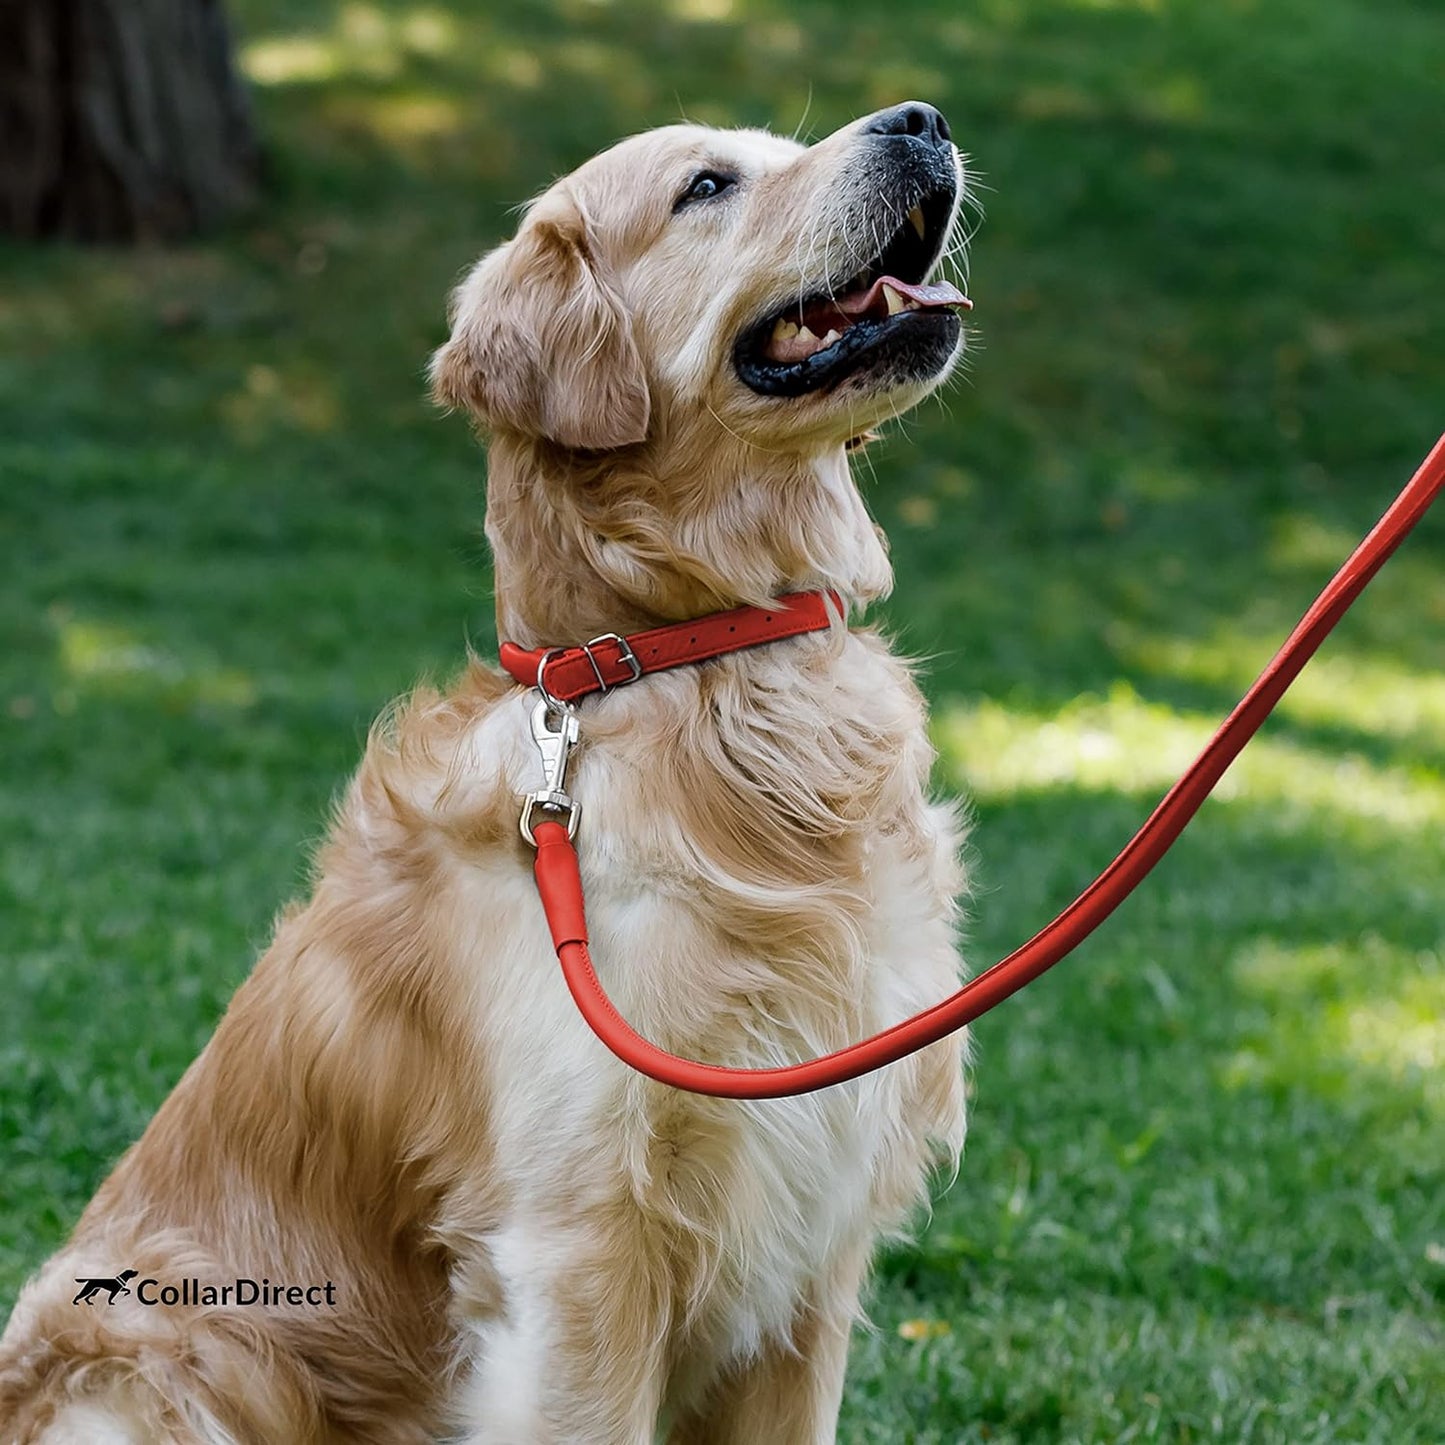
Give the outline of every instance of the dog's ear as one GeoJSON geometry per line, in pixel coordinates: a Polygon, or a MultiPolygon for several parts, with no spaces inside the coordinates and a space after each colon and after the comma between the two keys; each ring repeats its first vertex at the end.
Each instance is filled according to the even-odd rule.
{"type": "Polygon", "coordinates": [[[599,272],[588,243],[585,221],[572,203],[554,196],[544,199],[545,211],[534,211],[516,238],[481,259],[452,296],[452,336],[432,357],[430,372],[433,396],[442,404],[471,409],[487,428],[543,437],[573,449],[611,449],[643,441],[647,433],[651,402],[644,368],[626,309],[599,272]]]}

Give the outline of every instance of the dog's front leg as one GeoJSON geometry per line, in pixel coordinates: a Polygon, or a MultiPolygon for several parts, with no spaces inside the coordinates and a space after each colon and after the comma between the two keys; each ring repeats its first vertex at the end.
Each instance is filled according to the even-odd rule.
{"type": "Polygon", "coordinates": [[[834,1445],[845,1374],[851,1319],[827,1320],[812,1318],[794,1333],[793,1347],[771,1340],[756,1357],[730,1371],[709,1394],[704,1405],[678,1422],[668,1437],[668,1445],[834,1445]]]}
{"type": "Polygon", "coordinates": [[[695,1408],[676,1422],[666,1445],[833,1445],[844,1384],[850,1335],[869,1253],[862,1243],[836,1260],[827,1283],[799,1305],[788,1340],[769,1339],[756,1355],[729,1368],[695,1408]]]}
{"type": "Polygon", "coordinates": [[[488,1236],[490,1275],[499,1289],[465,1325],[474,1367],[462,1387],[459,1442],[469,1445],[652,1445],[663,1386],[667,1296],[661,1277],[623,1229],[609,1231],[600,1219],[589,1220],[585,1225],[513,1224],[488,1236]]]}

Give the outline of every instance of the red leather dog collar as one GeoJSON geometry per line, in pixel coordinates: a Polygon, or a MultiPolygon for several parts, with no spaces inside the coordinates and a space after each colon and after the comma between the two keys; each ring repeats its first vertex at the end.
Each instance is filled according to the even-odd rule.
{"type": "Polygon", "coordinates": [[[693,663],[789,637],[829,628],[833,615],[843,616],[843,602],[835,591],[816,591],[782,595],[771,608],[745,606],[625,636],[605,634],[581,645],[528,650],[504,641],[498,650],[501,664],[521,685],[539,688],[549,699],[570,704],[594,692],[605,692],[651,673],[693,663]]]}

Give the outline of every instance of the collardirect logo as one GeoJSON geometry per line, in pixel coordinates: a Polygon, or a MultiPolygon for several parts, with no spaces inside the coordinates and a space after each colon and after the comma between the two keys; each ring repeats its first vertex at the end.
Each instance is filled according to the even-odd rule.
{"type": "Polygon", "coordinates": [[[288,1285],[242,1277],[219,1285],[203,1282],[196,1278],[183,1278],[178,1283],[138,1277],[138,1271],[128,1269],[113,1278],[76,1278],[81,1287],[71,1303],[93,1305],[98,1294],[106,1295],[108,1304],[114,1304],[119,1297],[133,1294],[141,1306],[180,1307],[225,1305],[276,1307],[336,1308],[334,1282],[328,1280],[324,1284],[288,1285]]]}

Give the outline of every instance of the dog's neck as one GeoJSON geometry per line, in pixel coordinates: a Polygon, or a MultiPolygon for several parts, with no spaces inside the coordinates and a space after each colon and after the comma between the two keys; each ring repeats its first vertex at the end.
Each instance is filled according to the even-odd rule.
{"type": "Polygon", "coordinates": [[[625,633],[746,603],[764,604],[780,593],[828,587],[856,605],[886,594],[893,584],[884,541],[856,488],[842,445],[809,454],[765,451],[729,436],[709,437],[707,447],[652,441],[632,454],[582,457],[533,441],[501,435],[489,447],[487,534],[493,550],[499,636],[526,646],[563,645],[608,632],[625,633]]]}

